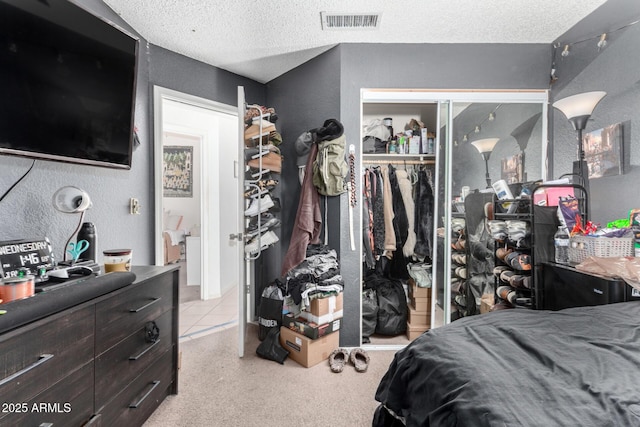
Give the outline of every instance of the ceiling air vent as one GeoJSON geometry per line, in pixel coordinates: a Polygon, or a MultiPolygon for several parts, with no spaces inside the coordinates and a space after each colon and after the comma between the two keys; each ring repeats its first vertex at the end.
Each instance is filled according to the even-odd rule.
{"type": "Polygon", "coordinates": [[[380,24],[381,14],[377,13],[367,14],[339,13],[325,12],[321,12],[322,30],[369,30],[378,29],[380,24]]]}

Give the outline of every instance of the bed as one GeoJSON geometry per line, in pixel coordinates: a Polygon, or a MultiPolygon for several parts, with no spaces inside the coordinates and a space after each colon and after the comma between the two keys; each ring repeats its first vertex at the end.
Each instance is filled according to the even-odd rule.
{"type": "Polygon", "coordinates": [[[428,331],[397,353],[380,383],[375,398],[380,403],[374,415],[373,426],[549,426],[640,426],[640,301],[574,308],[557,311],[504,310],[463,318],[448,325],[428,331]]]}

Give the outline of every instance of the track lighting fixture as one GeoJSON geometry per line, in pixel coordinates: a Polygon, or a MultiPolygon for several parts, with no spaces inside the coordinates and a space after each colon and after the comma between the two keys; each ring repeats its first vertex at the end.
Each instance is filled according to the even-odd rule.
{"type": "Polygon", "coordinates": [[[569,46],[567,43],[564,48],[561,54],[562,57],[566,57],[569,56],[569,46]]]}

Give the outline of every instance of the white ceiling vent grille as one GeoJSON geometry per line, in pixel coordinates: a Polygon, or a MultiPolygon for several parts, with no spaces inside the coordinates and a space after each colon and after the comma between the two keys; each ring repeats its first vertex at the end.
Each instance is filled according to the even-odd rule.
{"type": "Polygon", "coordinates": [[[381,17],[381,13],[362,14],[322,12],[321,13],[322,30],[374,30],[379,28],[381,17]]]}

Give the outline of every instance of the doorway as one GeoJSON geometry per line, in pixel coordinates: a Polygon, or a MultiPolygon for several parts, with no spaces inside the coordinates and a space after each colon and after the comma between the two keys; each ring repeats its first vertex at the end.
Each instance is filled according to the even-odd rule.
{"type": "Polygon", "coordinates": [[[237,242],[229,239],[229,235],[236,234],[239,199],[236,168],[237,164],[237,142],[238,117],[236,107],[230,106],[157,86],[154,86],[154,168],[156,225],[155,230],[155,253],[156,265],[179,263],[181,267],[181,287],[200,301],[222,298],[227,293],[237,293],[239,261],[237,255],[237,242]],[[173,251],[170,257],[167,253],[168,249],[173,251]]]}

